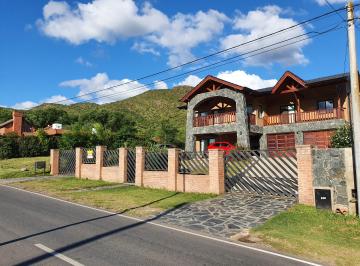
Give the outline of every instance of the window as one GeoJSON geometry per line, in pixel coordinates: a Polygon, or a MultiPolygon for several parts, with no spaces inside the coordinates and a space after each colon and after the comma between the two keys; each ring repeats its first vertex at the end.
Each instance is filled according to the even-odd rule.
{"type": "Polygon", "coordinates": [[[329,111],[331,111],[334,107],[333,100],[326,100],[322,101],[319,101],[318,104],[318,110],[329,111]]]}

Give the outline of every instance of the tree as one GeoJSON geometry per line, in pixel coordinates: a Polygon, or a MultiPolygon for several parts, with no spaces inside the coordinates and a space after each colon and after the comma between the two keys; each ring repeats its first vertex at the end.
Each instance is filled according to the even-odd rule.
{"type": "Polygon", "coordinates": [[[338,128],[334,135],[331,138],[331,146],[334,148],[339,148],[352,147],[352,141],[353,143],[352,136],[352,130],[351,125],[347,123],[347,124],[344,125],[338,128]]]}
{"type": "Polygon", "coordinates": [[[2,123],[6,121],[11,119],[12,115],[12,113],[10,109],[4,108],[0,108],[0,123],[2,123]]]}
{"type": "Polygon", "coordinates": [[[158,142],[164,144],[176,144],[176,138],[178,133],[178,129],[172,125],[169,121],[165,119],[160,122],[160,125],[155,135],[158,142]]]}
{"type": "Polygon", "coordinates": [[[26,115],[26,119],[36,128],[43,128],[54,123],[69,124],[72,122],[69,116],[66,111],[56,108],[52,107],[48,107],[48,108],[30,110],[26,115]]]}

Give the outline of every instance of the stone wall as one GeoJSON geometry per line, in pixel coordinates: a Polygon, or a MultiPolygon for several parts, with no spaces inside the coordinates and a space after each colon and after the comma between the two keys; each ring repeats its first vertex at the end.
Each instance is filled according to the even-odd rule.
{"type": "Polygon", "coordinates": [[[352,201],[351,189],[354,189],[354,180],[352,160],[352,153],[351,148],[347,148],[343,149],[312,149],[313,179],[313,185],[314,189],[319,188],[331,188],[332,194],[333,207],[334,211],[340,211],[348,209],[349,213],[355,213],[355,205],[352,201]]]}
{"type": "Polygon", "coordinates": [[[225,88],[220,90],[209,92],[199,94],[192,98],[188,105],[187,112],[186,135],[186,142],[185,149],[188,151],[194,151],[195,147],[195,135],[213,133],[228,133],[232,132],[236,133],[237,137],[237,144],[242,147],[250,147],[249,131],[245,97],[242,93],[233,91],[233,90],[225,88]],[[217,125],[202,127],[193,127],[194,110],[198,104],[204,101],[214,97],[222,97],[231,99],[235,101],[236,105],[236,122],[232,124],[226,125],[217,125]]]}

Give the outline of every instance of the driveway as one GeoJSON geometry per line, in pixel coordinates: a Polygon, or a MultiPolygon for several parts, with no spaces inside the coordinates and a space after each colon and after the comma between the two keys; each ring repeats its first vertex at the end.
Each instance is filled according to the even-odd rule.
{"type": "Polygon", "coordinates": [[[184,206],[169,213],[159,219],[162,222],[198,231],[212,235],[223,237],[229,237],[239,232],[243,229],[251,228],[260,225],[273,216],[289,208],[296,202],[296,198],[279,197],[260,195],[246,194],[237,192],[228,193],[221,197],[204,201],[198,202],[184,206]]]}
{"type": "Polygon", "coordinates": [[[5,215],[0,215],[0,256],[2,265],[136,265],[307,265],[311,263],[297,259],[222,240],[198,235],[156,224],[156,217],[147,221],[120,216],[113,213],[94,209],[11,188],[0,186],[0,213],[5,215]]]}

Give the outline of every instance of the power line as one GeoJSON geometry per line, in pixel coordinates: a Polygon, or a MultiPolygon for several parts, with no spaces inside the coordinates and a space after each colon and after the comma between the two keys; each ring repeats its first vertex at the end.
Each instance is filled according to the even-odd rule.
{"type": "Polygon", "coordinates": [[[152,77],[180,68],[184,66],[189,65],[202,60],[221,54],[251,43],[255,42],[286,31],[308,23],[317,20],[346,9],[346,7],[342,7],[344,8],[335,9],[332,11],[327,12],[296,24],[291,26],[262,36],[240,44],[216,52],[199,58],[193,60],[167,69],[162,70],[158,72],[151,74],[122,83],[102,89],[98,90],[91,91],[91,92],[79,95],[63,100],[52,102],[50,103],[54,104],[64,102],[75,99],[79,98],[99,92],[103,91],[110,90],[117,87],[127,85],[139,81],[152,77]]]}
{"type": "MultiPolygon", "coordinates": [[[[287,46],[304,41],[332,32],[332,31],[340,29],[339,26],[341,23],[336,26],[329,29],[321,32],[317,32],[315,36],[308,36],[306,34],[302,34],[297,36],[268,45],[233,57],[223,60],[219,61],[215,63],[192,70],[173,76],[160,80],[142,85],[127,91],[117,92],[93,98],[90,100],[96,100],[104,98],[112,98],[119,95],[131,92],[135,92],[145,88],[151,85],[158,84],[158,83],[174,79],[190,74],[206,71],[210,69],[217,68],[221,66],[236,62],[255,56],[270,52],[274,50],[280,49],[287,46]],[[287,43],[286,44],[260,52],[262,50],[284,42],[287,43]],[[298,38],[302,36],[306,36],[306,37],[289,43],[285,42],[298,38]],[[248,56],[244,57],[242,56],[249,54],[248,56]],[[254,54],[250,53],[258,52],[258,53],[254,54]]],[[[89,102],[85,100],[77,103],[89,102]]]]}
{"type": "Polygon", "coordinates": [[[336,10],[332,4],[327,0],[325,0],[325,1],[330,8],[334,11],[336,12],[336,13],[340,18],[343,22],[347,22],[347,19],[346,19],[337,11],[336,10]]]}

